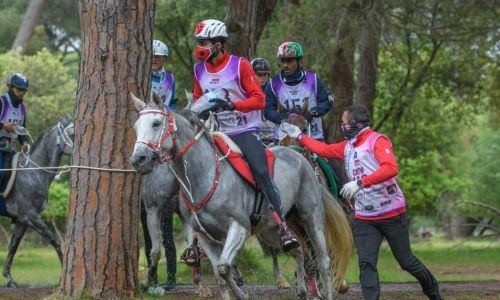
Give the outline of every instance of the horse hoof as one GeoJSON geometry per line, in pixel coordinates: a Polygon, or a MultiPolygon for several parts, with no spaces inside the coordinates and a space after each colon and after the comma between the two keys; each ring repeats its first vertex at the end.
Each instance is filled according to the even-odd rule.
{"type": "Polygon", "coordinates": [[[225,265],[218,265],[217,267],[219,275],[224,278],[228,278],[227,277],[230,273],[230,267],[228,265],[224,264],[225,265]]]}
{"type": "Polygon", "coordinates": [[[345,294],[349,291],[350,287],[346,280],[343,280],[339,287],[337,288],[337,292],[340,294],[345,294]]]}
{"type": "Polygon", "coordinates": [[[289,282],[286,279],[282,278],[284,279],[280,279],[277,281],[277,285],[278,289],[287,289],[291,288],[291,286],[289,282]]]}
{"type": "Polygon", "coordinates": [[[207,287],[199,287],[197,292],[199,296],[199,297],[204,298],[208,298],[213,296],[211,289],[207,287]]]}
{"type": "Polygon", "coordinates": [[[11,280],[7,283],[6,287],[7,286],[9,288],[17,288],[18,286],[18,285],[15,281],[11,280]]]}

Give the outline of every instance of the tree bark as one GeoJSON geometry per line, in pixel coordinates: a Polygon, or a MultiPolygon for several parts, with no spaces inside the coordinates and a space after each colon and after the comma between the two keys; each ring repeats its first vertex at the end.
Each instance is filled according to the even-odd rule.
{"type": "Polygon", "coordinates": [[[229,0],[228,3],[229,10],[225,20],[227,26],[229,37],[226,45],[230,53],[248,58],[249,59],[253,58],[255,53],[256,47],[261,36],[262,32],[266,25],[277,2],[277,0],[261,0],[255,1],[239,0],[229,0]]]}
{"type": "Polygon", "coordinates": [[[154,17],[154,1],[142,0],[111,1],[93,0],[80,0],[79,9],[82,37],[79,81],[77,95],[75,126],[75,144],[71,164],[83,167],[73,169],[71,185],[66,238],[60,288],[61,293],[71,297],[88,296],[101,299],[133,298],[137,296],[138,280],[137,276],[139,249],[138,241],[139,199],[139,178],[132,170],[129,159],[135,140],[132,124],[138,116],[129,98],[129,90],[144,99],[150,94],[151,46],[154,17]]]}
{"type": "Polygon", "coordinates": [[[379,45],[382,25],[381,10],[382,2],[375,0],[363,2],[362,13],[361,15],[362,19],[361,26],[362,28],[360,50],[360,62],[357,89],[357,103],[365,105],[373,116],[373,104],[376,94],[376,86],[378,62],[379,45]]]}
{"type": "Polygon", "coordinates": [[[22,55],[26,51],[30,39],[33,33],[44,5],[45,0],[31,0],[28,5],[27,9],[22,22],[12,46],[12,51],[19,51],[22,55]]]}
{"type": "Polygon", "coordinates": [[[351,17],[354,14],[358,14],[360,9],[358,3],[352,3],[346,6],[338,23],[333,54],[332,71],[332,86],[335,99],[332,111],[340,113],[329,114],[330,122],[324,122],[325,126],[325,137],[328,142],[337,142],[343,139],[340,128],[342,113],[353,101],[354,79],[353,81],[354,71],[354,56],[356,48],[358,28],[356,26],[356,18],[351,17]]]}

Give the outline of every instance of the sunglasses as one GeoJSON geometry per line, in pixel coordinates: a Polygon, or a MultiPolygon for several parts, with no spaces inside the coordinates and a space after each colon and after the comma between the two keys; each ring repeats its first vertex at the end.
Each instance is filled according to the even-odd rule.
{"type": "Polygon", "coordinates": [[[16,88],[18,91],[25,92],[28,90],[24,88],[20,88],[15,86],[13,87],[16,88]]]}

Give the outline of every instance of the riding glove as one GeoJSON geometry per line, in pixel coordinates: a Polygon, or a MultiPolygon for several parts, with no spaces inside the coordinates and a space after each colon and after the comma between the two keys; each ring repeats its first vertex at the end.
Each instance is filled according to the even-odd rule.
{"type": "Polygon", "coordinates": [[[220,112],[228,110],[231,111],[235,109],[234,103],[227,101],[217,98],[209,100],[210,103],[214,103],[214,105],[208,110],[216,112],[220,112]]]}
{"type": "Polygon", "coordinates": [[[351,181],[345,184],[341,190],[340,193],[342,197],[346,199],[351,199],[362,187],[362,183],[360,186],[359,182],[360,180],[356,181],[351,181]]]}
{"type": "Polygon", "coordinates": [[[280,131],[293,138],[296,139],[302,134],[302,131],[297,126],[284,122],[280,124],[279,131],[280,131]]]}

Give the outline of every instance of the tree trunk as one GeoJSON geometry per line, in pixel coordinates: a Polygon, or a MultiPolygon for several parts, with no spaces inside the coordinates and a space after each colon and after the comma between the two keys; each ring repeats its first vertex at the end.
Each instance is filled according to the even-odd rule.
{"type": "Polygon", "coordinates": [[[82,37],[80,65],[80,75],[77,96],[75,126],[75,145],[71,164],[90,168],[73,168],[63,266],[60,284],[60,292],[71,297],[89,296],[102,299],[137,298],[138,280],[137,276],[139,249],[138,241],[139,199],[139,178],[132,170],[129,159],[135,140],[132,124],[138,116],[129,97],[129,90],[146,99],[150,91],[151,46],[154,16],[154,1],[136,0],[118,1],[80,0],[79,8],[82,37]]]}
{"type": "Polygon", "coordinates": [[[358,30],[356,26],[357,19],[350,15],[359,13],[359,7],[357,3],[352,3],[345,7],[337,26],[337,34],[335,38],[332,67],[332,82],[333,92],[335,99],[332,110],[334,113],[329,116],[330,122],[324,122],[325,128],[325,137],[328,142],[337,142],[342,140],[342,134],[340,130],[341,119],[342,113],[346,107],[352,104],[354,84],[353,82],[354,66],[354,56],[356,48],[357,36],[358,30]]]}
{"type": "Polygon", "coordinates": [[[12,48],[13,51],[19,51],[22,55],[26,51],[29,41],[33,33],[44,5],[45,0],[31,0],[29,3],[21,25],[19,29],[16,37],[13,43],[12,48]]]}
{"type": "Polygon", "coordinates": [[[225,21],[228,30],[229,38],[227,42],[227,47],[230,53],[248,58],[249,59],[254,57],[256,46],[276,4],[278,0],[261,0],[257,1],[237,0],[230,0],[228,3],[229,9],[225,21]]]}
{"type": "Polygon", "coordinates": [[[381,1],[374,0],[363,2],[362,13],[361,15],[362,19],[361,25],[362,29],[360,51],[360,62],[357,89],[357,103],[365,105],[373,116],[373,103],[376,93],[376,85],[378,62],[379,45],[382,25],[381,10],[382,5],[381,1]]]}

